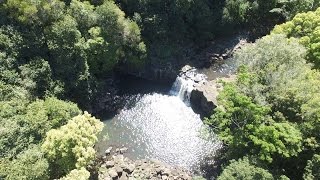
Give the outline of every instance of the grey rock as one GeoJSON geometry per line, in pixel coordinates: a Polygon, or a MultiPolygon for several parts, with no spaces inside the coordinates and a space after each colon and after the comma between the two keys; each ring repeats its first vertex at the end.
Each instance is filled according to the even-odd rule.
{"type": "Polygon", "coordinates": [[[174,169],[171,171],[171,174],[174,176],[178,176],[179,174],[178,170],[174,169]]]}
{"type": "Polygon", "coordinates": [[[128,179],[128,174],[125,172],[124,171],[119,179],[120,180],[128,180],[129,178],[128,179]]]}
{"type": "Polygon", "coordinates": [[[131,165],[126,166],[123,170],[128,173],[130,174],[131,173],[134,171],[135,167],[133,164],[129,164],[131,165]]]}
{"type": "Polygon", "coordinates": [[[162,173],[162,169],[159,167],[155,169],[155,170],[157,174],[161,174],[162,173]]]}
{"type": "Polygon", "coordinates": [[[124,156],[120,154],[118,155],[113,156],[113,160],[118,163],[125,161],[124,160],[124,156]]]}
{"type": "Polygon", "coordinates": [[[142,161],[141,160],[137,160],[135,163],[136,166],[141,166],[142,165],[142,161]]]}
{"type": "Polygon", "coordinates": [[[112,147],[109,147],[107,150],[106,148],[105,155],[107,155],[107,156],[111,154],[112,147]]]}
{"type": "Polygon", "coordinates": [[[167,168],[163,169],[164,170],[160,173],[163,175],[168,176],[171,174],[171,171],[168,169],[167,168]]]}
{"type": "Polygon", "coordinates": [[[139,174],[135,173],[137,174],[132,175],[136,178],[140,177],[140,174],[139,174]]]}
{"type": "Polygon", "coordinates": [[[168,178],[168,176],[164,175],[160,178],[163,180],[167,180],[168,178]]]}
{"type": "Polygon", "coordinates": [[[123,170],[120,166],[116,166],[114,167],[119,176],[121,176],[123,172],[123,170]]]}
{"type": "MultiPolygon", "coordinates": [[[[213,113],[213,109],[218,106],[217,105],[217,96],[218,96],[220,91],[221,91],[222,86],[219,82],[219,80],[212,80],[202,85],[197,87],[191,92],[190,101],[191,106],[196,113],[200,114],[205,117],[210,117],[213,113]]],[[[235,76],[229,76],[231,77],[223,78],[219,78],[222,80],[228,82],[233,81],[235,80],[235,76]]]]}
{"type": "Polygon", "coordinates": [[[207,80],[204,78],[206,77],[201,74],[197,74],[194,78],[194,81],[198,83],[202,81],[203,81],[207,80]]]}
{"type": "Polygon", "coordinates": [[[113,169],[109,169],[108,173],[112,179],[116,179],[118,176],[118,174],[115,169],[111,168],[113,169]]]}
{"type": "Polygon", "coordinates": [[[122,154],[128,151],[128,148],[124,147],[122,148],[119,149],[119,150],[121,154],[122,154]]]}
{"type": "Polygon", "coordinates": [[[114,167],[115,163],[114,161],[108,161],[105,163],[107,168],[109,168],[114,167]]]}
{"type": "Polygon", "coordinates": [[[184,73],[192,69],[192,67],[188,65],[186,65],[183,67],[182,68],[180,71],[184,73]]]}

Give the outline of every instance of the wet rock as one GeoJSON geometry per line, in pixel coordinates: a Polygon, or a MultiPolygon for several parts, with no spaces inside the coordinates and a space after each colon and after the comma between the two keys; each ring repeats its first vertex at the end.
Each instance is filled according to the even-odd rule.
{"type": "Polygon", "coordinates": [[[162,168],[158,167],[155,169],[155,170],[157,174],[161,174],[162,172],[162,168]]]}
{"type": "Polygon", "coordinates": [[[121,176],[123,172],[123,169],[119,166],[115,166],[115,169],[119,176],[121,176]]]}
{"type": "Polygon", "coordinates": [[[162,170],[161,173],[162,175],[169,176],[171,173],[172,172],[168,169],[166,168],[162,170]]]}
{"type": "Polygon", "coordinates": [[[185,65],[185,66],[181,68],[180,72],[185,73],[188,71],[192,70],[193,68],[189,65],[185,65]]]}
{"type": "Polygon", "coordinates": [[[113,160],[116,162],[123,162],[124,160],[124,156],[120,154],[119,155],[115,155],[113,156],[113,160]]]}
{"type": "Polygon", "coordinates": [[[125,172],[124,171],[119,179],[120,180],[128,180],[129,178],[128,179],[128,174],[125,172]]]}
{"type": "Polygon", "coordinates": [[[118,176],[118,174],[115,169],[111,168],[113,169],[109,169],[108,173],[112,179],[116,179],[118,176]]]}
{"type": "Polygon", "coordinates": [[[108,147],[110,148],[106,149],[105,154],[107,156],[111,154],[112,147],[108,147]]]}
{"type": "Polygon", "coordinates": [[[174,169],[171,171],[171,174],[174,176],[178,176],[179,174],[178,170],[174,169]]]}
{"type": "Polygon", "coordinates": [[[142,165],[142,161],[141,160],[137,160],[135,163],[136,166],[141,166],[142,165]]]}
{"type": "Polygon", "coordinates": [[[122,154],[128,151],[128,148],[124,147],[122,148],[119,149],[119,150],[121,154],[122,154]]]}
{"type": "Polygon", "coordinates": [[[181,177],[177,179],[190,179],[191,177],[181,169],[177,168],[173,168],[157,160],[153,160],[149,161],[146,159],[134,161],[131,160],[121,154],[113,154],[113,160],[109,160],[102,164],[99,170],[98,180],[113,179],[127,180],[140,179],[153,179],[157,180],[168,179],[174,179],[174,177],[181,177]]]}
{"type": "Polygon", "coordinates": [[[161,179],[163,180],[167,180],[168,178],[168,176],[164,175],[163,175],[161,179]]]}
{"type": "Polygon", "coordinates": [[[114,167],[115,163],[114,161],[107,161],[105,164],[107,168],[114,167]]]}
{"type": "Polygon", "coordinates": [[[132,173],[134,171],[135,167],[133,164],[129,164],[131,165],[126,166],[123,170],[128,173],[132,173]]]}

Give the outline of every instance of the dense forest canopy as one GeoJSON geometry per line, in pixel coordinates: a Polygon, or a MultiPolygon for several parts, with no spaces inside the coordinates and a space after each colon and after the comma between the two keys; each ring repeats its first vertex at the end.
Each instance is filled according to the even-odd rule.
{"type": "Polygon", "coordinates": [[[314,0],[114,0],[2,0],[0,6],[0,179],[86,179],[90,177],[89,167],[96,158],[96,153],[93,147],[103,126],[100,121],[84,110],[90,110],[92,101],[103,85],[106,77],[112,76],[114,72],[130,70],[141,71],[150,63],[163,64],[182,54],[183,49],[191,45],[201,49],[212,40],[241,31],[248,31],[258,36],[271,33],[251,44],[246,45],[233,56],[239,62],[236,82],[224,84],[224,89],[219,96],[219,106],[214,110],[215,114],[205,121],[213,128],[225,145],[225,153],[218,157],[223,160],[222,171],[218,179],[320,179],[320,98],[320,76],[319,72],[320,58],[320,0],[314,0]]]}

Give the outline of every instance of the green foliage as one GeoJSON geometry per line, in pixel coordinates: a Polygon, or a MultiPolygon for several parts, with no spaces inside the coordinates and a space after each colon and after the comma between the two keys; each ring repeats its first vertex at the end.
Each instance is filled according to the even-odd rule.
{"type": "Polygon", "coordinates": [[[12,161],[9,161],[4,159],[0,160],[0,177],[3,176],[7,180],[14,180],[18,179],[29,180],[42,180],[49,179],[48,175],[48,171],[49,165],[47,161],[44,157],[42,152],[40,151],[40,147],[38,146],[32,146],[27,150],[21,153],[17,156],[17,158],[12,161]]]}
{"type": "Polygon", "coordinates": [[[50,59],[50,63],[54,71],[56,77],[60,79],[64,82],[72,83],[71,87],[76,87],[78,82],[82,80],[86,80],[89,76],[88,72],[88,68],[85,57],[82,50],[82,44],[84,44],[84,40],[81,35],[81,32],[77,28],[77,22],[72,16],[66,15],[60,20],[56,22],[50,27],[46,33],[48,41],[48,48],[50,51],[52,59],[50,59]]]}
{"type": "Polygon", "coordinates": [[[52,75],[50,66],[48,62],[42,59],[36,59],[29,62],[29,63],[19,67],[20,72],[21,76],[21,86],[28,90],[34,97],[43,97],[51,92],[54,85],[54,82],[52,78],[52,75]]]}
{"type": "Polygon", "coordinates": [[[280,4],[279,8],[274,8],[276,9],[271,10],[271,12],[283,14],[282,15],[287,18],[285,19],[290,19],[297,14],[302,12],[306,12],[312,10],[314,10],[320,6],[320,1],[318,0],[282,0],[277,2],[280,4]]]}
{"type": "Polygon", "coordinates": [[[176,0],[172,1],[166,0],[141,0],[137,1],[131,0],[119,0],[119,1],[126,13],[140,20],[143,27],[143,33],[147,40],[159,40],[172,41],[179,40],[184,41],[200,39],[212,38],[213,33],[215,30],[215,26],[219,26],[218,22],[221,17],[221,6],[224,4],[220,1],[200,0],[196,1],[176,0]]]}
{"type": "Polygon", "coordinates": [[[51,128],[55,129],[63,125],[67,124],[67,123],[71,118],[76,116],[80,114],[81,112],[77,105],[73,103],[69,102],[62,101],[57,99],[58,98],[49,97],[51,98],[46,98],[45,102],[44,100],[44,105],[46,112],[46,113],[50,120],[50,124],[51,128]]]}
{"type": "Polygon", "coordinates": [[[280,25],[275,26],[274,30],[270,33],[275,34],[285,34],[288,38],[292,37],[299,38],[300,43],[304,45],[307,48],[308,52],[307,58],[310,62],[314,63],[317,68],[320,66],[320,31],[320,8],[316,9],[318,10],[312,12],[312,11],[305,13],[297,14],[292,20],[280,25]]]}
{"type": "Polygon", "coordinates": [[[1,158],[6,157],[14,157],[22,151],[26,149],[31,144],[35,143],[39,143],[45,136],[46,132],[53,128],[57,128],[67,123],[68,120],[77,115],[80,114],[80,110],[75,104],[62,101],[55,98],[48,98],[44,101],[40,100],[35,101],[29,104],[29,101],[21,98],[19,99],[13,99],[9,101],[0,101],[0,121],[2,125],[0,133],[0,150],[1,158]]]}
{"type": "Polygon", "coordinates": [[[262,104],[268,104],[272,106],[274,118],[280,121],[287,120],[294,123],[299,123],[299,129],[303,132],[306,145],[313,149],[318,147],[317,143],[320,139],[318,133],[316,133],[319,129],[319,117],[318,100],[320,87],[319,82],[320,75],[317,71],[311,70],[311,66],[307,64],[304,58],[305,54],[305,50],[293,39],[287,40],[280,35],[267,36],[262,40],[258,41],[255,45],[250,45],[244,48],[236,54],[236,58],[238,58],[241,63],[246,64],[247,68],[253,75],[251,75],[251,82],[243,85],[239,84],[241,91],[244,92],[252,97],[258,102],[262,104]]]}
{"type": "Polygon", "coordinates": [[[297,154],[301,151],[302,141],[302,136],[299,130],[289,123],[275,123],[269,115],[271,111],[271,109],[267,107],[261,106],[253,102],[251,98],[243,94],[232,85],[225,85],[224,89],[219,96],[219,103],[220,107],[215,110],[215,114],[207,122],[216,129],[220,138],[228,145],[231,147],[231,151],[238,153],[234,156],[240,156],[244,153],[255,155],[258,155],[261,160],[265,160],[272,163],[272,156],[279,155],[285,157],[297,156],[297,154]]]}
{"type": "Polygon", "coordinates": [[[45,140],[42,146],[42,148],[50,162],[53,165],[57,168],[55,173],[60,173],[62,174],[67,173],[73,169],[87,166],[95,157],[95,151],[93,147],[97,140],[97,136],[101,131],[103,127],[103,123],[96,119],[86,112],[82,115],[76,116],[65,125],[58,129],[53,129],[48,132],[45,140]]]}
{"type": "MultiPolygon", "coordinates": [[[[118,6],[111,0],[106,1],[100,6],[96,8],[96,12],[98,17],[98,21],[97,22],[101,30],[100,32],[96,30],[89,32],[93,37],[99,35],[104,38],[107,42],[101,44],[106,50],[91,49],[97,52],[94,57],[89,58],[95,60],[93,67],[98,69],[94,71],[99,74],[107,71],[111,69],[120,62],[129,65],[141,65],[143,57],[146,52],[146,48],[143,42],[141,42],[140,31],[138,25],[134,22],[126,18],[124,12],[120,10],[118,6]]],[[[93,61],[89,61],[90,63],[93,61]]]]}
{"type": "Polygon", "coordinates": [[[315,154],[311,160],[309,160],[307,165],[305,169],[305,174],[304,172],[303,178],[306,180],[310,180],[319,179],[320,177],[320,155],[315,154]]]}
{"type": "Polygon", "coordinates": [[[246,45],[236,52],[235,57],[239,63],[237,78],[236,82],[225,84],[223,90],[218,97],[218,108],[216,108],[215,113],[207,122],[215,129],[219,136],[228,147],[226,157],[227,159],[240,158],[247,155],[253,158],[258,162],[257,165],[266,167],[277,177],[286,178],[283,174],[291,178],[302,178],[303,171],[308,159],[318,152],[319,148],[319,98],[320,87],[319,84],[320,74],[317,70],[312,70],[311,65],[306,62],[306,51],[304,47],[300,45],[297,39],[292,38],[288,39],[283,35],[276,35],[270,35],[256,41],[256,43],[246,45]]]}
{"type": "Polygon", "coordinates": [[[225,167],[223,171],[217,179],[220,180],[272,180],[274,179],[271,173],[270,173],[266,170],[255,166],[251,164],[247,158],[243,158],[245,159],[240,159],[236,161],[234,160],[230,161],[230,164],[226,167],[225,167]]]}
{"type": "Polygon", "coordinates": [[[9,0],[4,2],[1,11],[9,17],[4,23],[6,26],[2,27],[0,31],[0,38],[2,41],[0,45],[0,53],[1,65],[4,60],[10,63],[10,69],[6,68],[4,76],[7,80],[17,79],[16,74],[22,71],[22,77],[23,84],[34,96],[42,98],[47,95],[57,95],[78,102],[81,107],[86,107],[94,90],[92,88],[97,84],[92,80],[110,75],[117,66],[140,69],[143,65],[146,52],[146,48],[141,39],[140,33],[140,29],[135,22],[125,17],[125,15],[113,1],[106,1],[96,4],[92,4],[88,1],[73,0],[64,2],[59,0],[48,1],[44,0],[34,1],[9,0]],[[17,33],[15,29],[20,30],[17,33]]]}
{"type": "Polygon", "coordinates": [[[275,23],[283,18],[287,19],[291,19],[295,15],[298,13],[313,10],[320,6],[320,0],[271,0],[267,1],[263,0],[226,0],[226,4],[223,11],[223,21],[229,23],[237,24],[246,23],[255,26],[254,23],[268,23],[268,21],[275,23]]]}
{"type": "Polygon", "coordinates": [[[47,98],[45,101],[39,100],[32,103],[27,106],[26,112],[25,119],[28,123],[28,128],[34,129],[33,130],[33,131],[38,133],[39,139],[44,139],[45,135],[50,129],[54,129],[66,124],[68,120],[75,116],[80,114],[81,112],[75,104],[62,101],[55,98],[47,98]]]}
{"type": "Polygon", "coordinates": [[[301,132],[290,123],[275,123],[271,125],[261,125],[257,127],[251,126],[253,132],[249,135],[249,139],[253,142],[254,146],[258,146],[260,149],[258,154],[259,158],[263,160],[272,161],[272,155],[277,154],[286,158],[299,155],[297,154],[302,151],[302,136],[301,132]]]}
{"type": "Polygon", "coordinates": [[[69,174],[62,178],[59,179],[61,180],[88,180],[90,176],[90,172],[88,172],[85,168],[81,167],[83,168],[77,169],[72,170],[69,174]]]}

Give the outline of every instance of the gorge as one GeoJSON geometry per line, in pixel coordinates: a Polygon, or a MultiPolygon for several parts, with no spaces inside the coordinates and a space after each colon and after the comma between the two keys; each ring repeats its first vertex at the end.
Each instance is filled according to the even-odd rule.
{"type": "MultiPolygon", "coordinates": [[[[134,160],[141,159],[156,159],[173,166],[183,168],[193,173],[202,175],[205,171],[204,167],[214,163],[214,154],[222,145],[215,135],[202,121],[200,114],[195,113],[191,106],[190,98],[193,91],[198,87],[204,86],[209,83],[206,75],[198,72],[198,70],[187,65],[182,68],[171,88],[163,88],[163,91],[154,92],[155,89],[162,89],[158,87],[150,88],[150,81],[145,83],[145,88],[149,88],[151,92],[145,93],[140,93],[134,92],[129,95],[123,95],[126,100],[125,106],[114,117],[104,120],[105,127],[96,148],[100,155],[104,155],[105,151],[108,147],[113,147],[114,150],[124,147],[129,148],[125,155],[129,158],[134,160]],[[107,140],[103,140],[104,136],[108,136],[107,140]]],[[[211,80],[220,77],[228,76],[231,71],[231,65],[224,64],[217,66],[209,71],[216,71],[217,77],[210,76],[211,80]]]]}

